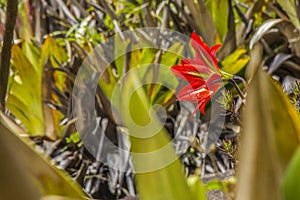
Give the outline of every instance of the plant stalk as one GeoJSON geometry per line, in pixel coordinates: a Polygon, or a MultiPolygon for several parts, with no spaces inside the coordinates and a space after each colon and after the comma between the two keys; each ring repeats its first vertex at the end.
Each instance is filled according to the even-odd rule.
{"type": "Polygon", "coordinates": [[[11,50],[12,46],[14,29],[16,21],[16,19],[18,11],[18,0],[10,0],[5,2],[7,2],[5,28],[3,40],[3,46],[0,59],[0,109],[4,111],[5,109],[5,100],[7,89],[9,75],[9,71],[11,55],[11,50]]]}

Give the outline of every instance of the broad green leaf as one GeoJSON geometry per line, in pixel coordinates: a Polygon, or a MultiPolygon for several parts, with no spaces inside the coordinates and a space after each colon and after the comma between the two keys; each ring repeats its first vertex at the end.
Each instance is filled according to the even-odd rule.
{"type": "MultiPolygon", "coordinates": [[[[153,79],[154,70],[153,63],[154,65],[155,56],[157,55],[158,51],[157,49],[148,48],[144,48],[141,53],[139,62],[140,70],[139,68],[140,73],[138,75],[140,79],[145,81],[146,82],[151,82],[153,79]]],[[[147,84],[149,85],[144,85],[145,90],[147,95],[150,96],[150,89],[151,85],[147,84]]],[[[156,69],[158,69],[157,67],[156,69]]]]}
{"type": "Polygon", "coordinates": [[[34,151],[34,148],[31,141],[26,138],[19,137],[15,131],[19,132],[14,123],[1,112],[0,115],[0,152],[2,161],[0,166],[0,170],[3,176],[0,180],[0,199],[38,199],[45,195],[53,195],[66,196],[75,199],[87,199],[85,195],[78,184],[62,171],[61,171],[56,168],[52,167],[50,163],[40,155],[34,151]]]}
{"type": "Polygon", "coordinates": [[[41,50],[32,43],[32,41],[24,41],[22,44],[22,51],[26,57],[32,65],[36,71],[39,77],[42,73],[42,69],[39,64],[39,59],[41,50]]]}
{"type": "Polygon", "coordinates": [[[230,74],[236,74],[246,66],[250,59],[251,58],[247,55],[245,54],[247,53],[246,49],[241,48],[239,49],[238,49],[227,57],[222,61],[222,71],[224,71],[230,74]]]}
{"type": "Polygon", "coordinates": [[[300,190],[299,192],[300,184],[300,178],[299,180],[300,174],[300,147],[298,147],[297,151],[296,151],[291,160],[288,166],[283,179],[282,189],[284,200],[289,200],[300,199],[300,190]]]}
{"type": "MultiPolygon", "coordinates": [[[[16,45],[15,44],[12,48],[12,62],[17,71],[18,75],[19,75],[23,85],[24,89],[31,88],[36,88],[41,87],[41,84],[39,84],[41,80],[41,77],[39,76],[38,75],[31,63],[28,59],[23,52],[21,48],[16,45]]],[[[42,93],[38,89],[35,93],[34,93],[30,95],[38,96],[42,93]]]]}
{"type": "MultiPolygon", "coordinates": [[[[7,101],[7,107],[23,124],[29,133],[33,135],[46,135],[51,138],[50,132],[58,132],[58,130],[52,131],[49,128],[51,124],[56,124],[58,129],[58,124],[61,118],[57,111],[54,111],[42,102],[51,100],[51,86],[47,85],[52,83],[49,81],[52,77],[52,72],[48,70],[47,79],[48,81],[42,82],[43,75],[45,75],[44,70],[45,64],[49,64],[50,67],[59,68],[65,61],[66,63],[68,57],[66,52],[52,37],[47,37],[42,47],[40,52],[34,43],[30,41],[25,41],[21,44],[22,49],[15,44],[12,49],[12,61],[15,72],[14,78],[11,82],[10,90],[7,101]],[[44,95],[42,98],[42,90],[44,95]]],[[[53,75],[55,83],[59,89],[63,90],[66,76],[65,74],[54,72],[53,75]]],[[[52,130],[54,130],[52,125],[52,130]]]]}
{"type": "Polygon", "coordinates": [[[133,161],[136,174],[136,179],[140,200],[150,200],[154,199],[159,200],[171,199],[173,200],[192,199],[187,183],[182,172],[182,166],[173,149],[170,138],[165,130],[159,122],[156,116],[153,112],[148,113],[150,108],[149,102],[142,86],[140,88],[140,81],[137,75],[131,72],[127,78],[123,88],[121,90],[122,102],[122,106],[120,109],[122,117],[130,135],[131,147],[131,153],[133,157],[133,161]]]}
{"type": "MultiPolygon", "coordinates": [[[[178,79],[171,73],[170,68],[171,67],[177,64],[178,61],[181,57],[184,46],[181,44],[177,42],[172,45],[166,52],[162,54],[160,61],[161,62],[156,64],[158,64],[158,77],[156,77],[156,82],[159,83],[155,85],[152,92],[150,99],[150,104],[153,105],[153,104],[156,99],[161,97],[162,96],[158,96],[162,85],[167,86],[172,90],[173,89],[178,85],[178,79]]],[[[162,99],[159,101],[164,102],[166,101],[162,99]]],[[[150,66],[150,67],[154,68],[151,66],[150,66]]]]}
{"type": "Polygon", "coordinates": [[[20,120],[29,133],[33,135],[44,135],[44,125],[41,116],[34,113],[27,104],[23,104],[23,102],[21,102],[20,98],[16,97],[12,94],[10,94],[7,101],[7,108],[13,113],[15,117],[20,120]]]}
{"type": "Polygon", "coordinates": [[[170,66],[170,67],[176,64],[181,57],[184,49],[184,47],[181,43],[177,42],[176,42],[161,56],[161,60],[159,64],[164,65],[170,66]]]}
{"type": "Polygon", "coordinates": [[[158,51],[157,49],[151,48],[144,48],[142,52],[140,63],[141,65],[153,63],[155,56],[158,51]]]}
{"type": "Polygon", "coordinates": [[[291,21],[298,30],[300,30],[300,24],[299,20],[297,16],[295,2],[294,0],[277,0],[277,1],[285,12],[286,12],[289,17],[291,21]]]}
{"type": "Polygon", "coordinates": [[[281,199],[280,186],[284,171],[293,155],[299,144],[300,132],[300,123],[299,116],[295,109],[281,89],[266,73],[259,69],[256,73],[251,83],[247,97],[247,101],[246,108],[243,119],[244,129],[241,145],[239,164],[239,178],[237,188],[237,200],[263,200],[268,199],[277,200],[281,199]]]}
{"type": "Polygon", "coordinates": [[[206,200],[206,192],[205,187],[201,181],[199,175],[193,175],[187,178],[187,183],[190,189],[192,195],[192,199],[195,200],[206,200]]]}
{"type": "MultiPolygon", "coordinates": [[[[41,77],[36,70],[29,60],[20,48],[15,44],[12,49],[12,62],[16,72],[15,73],[17,74],[12,82],[7,100],[7,107],[17,118],[21,120],[23,124],[26,128],[28,132],[34,135],[43,135],[44,131],[44,124],[42,108],[41,85],[41,77]]],[[[27,50],[27,48],[24,49],[27,50]]]]}

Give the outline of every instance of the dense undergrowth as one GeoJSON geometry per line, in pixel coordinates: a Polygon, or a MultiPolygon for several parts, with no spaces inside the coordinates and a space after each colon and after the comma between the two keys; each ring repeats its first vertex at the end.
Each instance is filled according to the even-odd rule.
{"type": "MultiPolygon", "coordinates": [[[[26,0],[18,2],[16,24],[5,16],[13,16],[7,1],[0,1],[1,77],[1,107],[0,146],[1,162],[0,197],[4,199],[57,199],[61,197],[83,199],[200,199],[296,199],[300,198],[298,177],[300,129],[299,125],[300,95],[300,44],[299,1],[227,0],[130,0],[126,1],[98,0],[26,0]],[[192,33],[199,35],[210,48],[217,44],[222,44],[215,56],[204,44],[195,44],[196,37],[190,37],[192,33]],[[155,156],[139,160],[136,154],[153,152],[165,146],[167,150],[155,156]],[[7,23],[14,27],[12,48],[4,48],[10,42],[7,23]],[[191,96],[201,81],[200,89],[213,92],[208,95],[201,90],[195,101],[191,96]],[[163,168],[143,172],[145,166],[159,166],[164,163],[163,168]],[[156,133],[147,139],[136,137],[136,133],[142,135],[152,131],[156,133]],[[212,89],[217,79],[222,79],[222,88],[212,89]],[[123,151],[108,150],[107,141],[123,151]],[[188,77],[191,88],[184,88],[187,82],[179,81],[188,77]],[[203,77],[212,75],[219,76],[209,84],[211,79],[203,77]],[[10,55],[11,50],[11,58],[8,64],[2,55],[10,55]],[[181,157],[169,163],[162,162],[177,156],[181,157]],[[196,109],[197,103],[201,106],[201,112],[196,109]],[[195,65],[204,66],[200,71],[195,65]],[[144,128],[138,130],[136,124],[144,128]],[[155,132],[155,127],[163,128],[155,132]]],[[[17,0],[10,0],[10,7],[16,5],[17,0]]]]}

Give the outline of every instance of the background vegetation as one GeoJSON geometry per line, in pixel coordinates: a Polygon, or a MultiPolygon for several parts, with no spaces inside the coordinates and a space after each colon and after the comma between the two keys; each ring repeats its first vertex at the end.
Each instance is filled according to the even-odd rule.
{"type": "MultiPolygon", "coordinates": [[[[0,153],[1,162],[0,195],[2,199],[58,199],[63,197],[74,199],[127,199],[202,199],[218,197],[222,199],[300,199],[299,167],[300,159],[299,149],[300,129],[299,125],[300,95],[300,21],[300,2],[296,0],[195,0],[83,0],[41,0],[5,1],[1,0],[0,5],[0,28],[1,50],[0,73],[0,153]],[[208,155],[204,154],[202,140],[215,136],[206,134],[211,118],[208,107],[207,114],[190,118],[191,109],[188,102],[184,108],[179,106],[173,91],[157,85],[143,87],[143,96],[137,94],[135,102],[137,111],[135,118],[143,119],[148,107],[144,105],[160,104],[167,110],[167,119],[164,130],[154,139],[153,144],[162,145],[177,135],[181,135],[180,139],[173,141],[175,147],[172,153],[182,154],[181,159],[165,169],[146,174],[134,174],[134,165],[127,174],[111,168],[104,163],[97,162],[82,143],[74,125],[74,119],[72,113],[72,90],[77,73],[86,56],[99,44],[107,42],[109,38],[115,35],[122,36],[122,31],[131,30],[143,27],[156,27],[172,29],[189,36],[194,30],[210,46],[221,42],[222,46],[217,56],[222,70],[244,78],[248,84],[236,82],[247,99],[245,105],[237,90],[231,84],[226,85],[227,91],[219,102],[226,110],[226,122],[219,139],[208,155]],[[192,134],[197,136],[190,140],[192,134]]],[[[110,99],[112,90],[122,74],[138,64],[147,64],[154,80],[159,74],[153,69],[151,64],[162,64],[170,67],[179,62],[180,58],[158,49],[140,49],[129,53],[115,60],[100,80],[96,91],[95,104],[97,118],[104,134],[117,145],[121,146],[124,141],[121,136],[125,128],[130,131],[131,123],[121,124],[113,118],[110,99]]],[[[183,47],[171,41],[164,48],[170,50],[182,51],[183,47]]],[[[140,141],[131,139],[133,149],[138,150],[146,145],[140,141]]],[[[125,155],[111,153],[107,156],[113,160],[123,160],[125,155]]],[[[140,37],[158,46],[146,32],[140,32],[140,37]]],[[[129,81],[124,87],[124,96],[128,87],[133,83],[129,81]]],[[[87,109],[88,103],[83,101],[82,109],[87,109]]],[[[131,42],[120,48],[130,48],[131,42]]],[[[179,82],[174,78],[174,88],[179,82]]],[[[161,41],[169,39],[162,36],[161,41]]],[[[127,117],[121,115],[121,121],[127,117]]]]}

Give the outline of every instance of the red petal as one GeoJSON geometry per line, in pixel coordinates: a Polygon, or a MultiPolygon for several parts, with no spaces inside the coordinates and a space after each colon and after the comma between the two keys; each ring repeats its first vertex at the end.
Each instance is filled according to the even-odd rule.
{"type": "Polygon", "coordinates": [[[205,107],[210,98],[205,98],[200,104],[199,102],[192,114],[192,117],[198,109],[199,109],[202,114],[205,114],[205,107]]]}
{"type": "Polygon", "coordinates": [[[207,68],[206,64],[202,61],[198,59],[191,59],[185,58],[180,61],[182,65],[197,65],[202,66],[206,68],[207,68]]]}
{"type": "Polygon", "coordinates": [[[217,51],[221,46],[221,44],[220,44],[213,46],[211,49],[211,55],[214,57],[216,57],[216,53],[217,51]]]}
{"type": "Polygon", "coordinates": [[[180,100],[185,100],[190,101],[196,103],[196,102],[199,103],[203,102],[204,99],[209,97],[211,95],[211,91],[207,90],[204,84],[196,83],[197,82],[190,84],[189,84],[183,87],[179,93],[177,99],[180,100]]]}
{"type": "Polygon", "coordinates": [[[204,65],[200,65],[192,63],[187,63],[187,62],[185,59],[184,63],[185,61],[186,63],[180,65],[176,65],[172,67],[172,70],[176,70],[182,72],[180,71],[195,72],[200,74],[205,73],[212,72],[211,70],[204,65]]]}
{"type": "Polygon", "coordinates": [[[216,68],[219,69],[217,60],[216,59],[216,54],[217,50],[222,46],[219,44],[217,45],[216,45],[211,48],[211,52],[210,53],[214,61],[215,65],[216,68]]]}
{"type": "Polygon", "coordinates": [[[215,92],[220,88],[223,84],[221,76],[215,73],[211,75],[206,82],[207,88],[209,90],[215,92]]]}
{"type": "Polygon", "coordinates": [[[220,48],[221,45],[216,45],[214,46],[210,49],[203,41],[194,31],[191,36],[192,40],[191,39],[191,44],[196,54],[196,60],[201,63],[205,63],[203,64],[208,65],[209,68],[215,68],[218,70],[219,70],[218,63],[215,56],[216,55],[216,51],[220,48]]]}
{"type": "Polygon", "coordinates": [[[200,110],[203,115],[205,112],[205,107],[210,98],[207,98],[205,102],[203,102],[200,106],[200,110]]]}
{"type": "Polygon", "coordinates": [[[201,74],[208,74],[206,73],[211,72],[209,69],[201,67],[202,66],[186,65],[176,65],[172,67],[171,70],[175,75],[183,79],[190,81],[193,79],[199,79],[199,80],[203,79],[201,76],[201,74]]]}
{"type": "Polygon", "coordinates": [[[199,45],[207,51],[205,52],[210,52],[210,49],[203,41],[195,32],[192,32],[191,37],[192,39],[191,44],[194,49],[198,49],[196,48],[200,46],[199,45]]]}

